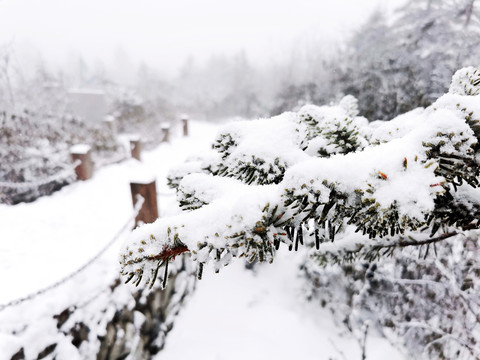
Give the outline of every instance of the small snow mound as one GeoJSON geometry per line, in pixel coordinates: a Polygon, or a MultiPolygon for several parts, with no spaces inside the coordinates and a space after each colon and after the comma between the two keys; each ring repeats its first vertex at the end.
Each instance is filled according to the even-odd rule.
{"type": "Polygon", "coordinates": [[[359,112],[358,105],[358,101],[354,96],[350,95],[346,95],[340,100],[339,105],[340,107],[344,109],[349,117],[354,117],[358,116],[359,112]]]}
{"type": "Polygon", "coordinates": [[[78,144],[76,145],[75,145],[70,148],[70,152],[76,154],[87,154],[91,149],[90,145],[86,144],[78,144]]]}
{"type": "Polygon", "coordinates": [[[476,95],[480,94],[480,73],[479,69],[471,66],[470,67],[466,67],[459,70],[453,75],[451,84],[449,88],[449,94],[468,95],[476,95]]]}

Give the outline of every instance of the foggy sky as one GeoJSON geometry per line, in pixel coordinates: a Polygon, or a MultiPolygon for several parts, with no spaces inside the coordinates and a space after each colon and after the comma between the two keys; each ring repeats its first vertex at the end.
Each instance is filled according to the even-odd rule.
{"type": "Polygon", "coordinates": [[[107,63],[114,62],[123,57],[134,63],[144,62],[159,69],[171,72],[179,67],[190,54],[198,59],[205,59],[212,55],[229,55],[244,49],[248,58],[259,65],[283,56],[295,44],[325,42],[344,38],[352,29],[366,20],[370,12],[379,7],[384,11],[390,11],[405,0],[341,0],[333,1],[311,0],[246,0],[238,1],[214,0],[0,0],[0,44],[11,43],[22,49],[40,53],[46,61],[62,63],[70,56],[81,55],[89,61],[97,59],[107,63]]]}

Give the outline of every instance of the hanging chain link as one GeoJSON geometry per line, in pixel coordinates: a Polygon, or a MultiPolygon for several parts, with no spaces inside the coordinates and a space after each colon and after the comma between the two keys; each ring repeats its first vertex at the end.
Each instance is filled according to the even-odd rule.
{"type": "Polygon", "coordinates": [[[48,286],[26,296],[21,298],[16,299],[4,304],[0,304],[0,312],[6,309],[20,304],[33,299],[41,295],[59,287],[82,272],[91,265],[103,255],[121,236],[131,225],[131,224],[135,219],[143,205],[144,199],[141,195],[137,195],[137,201],[132,214],[127,221],[122,227],[108,243],[92,258],[82,266],[68,275],[64,277],[58,281],[48,286]]]}

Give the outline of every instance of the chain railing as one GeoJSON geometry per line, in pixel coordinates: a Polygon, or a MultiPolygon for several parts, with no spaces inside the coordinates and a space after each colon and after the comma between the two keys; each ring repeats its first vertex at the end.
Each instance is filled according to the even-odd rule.
{"type": "Polygon", "coordinates": [[[122,154],[122,153],[117,156],[106,159],[102,159],[98,160],[95,161],[95,165],[99,167],[104,167],[120,163],[131,158],[131,157],[126,154],[122,154]]]}
{"type": "Polygon", "coordinates": [[[114,236],[98,253],[87,262],[79,268],[56,282],[48,286],[21,298],[16,299],[4,304],[0,304],[0,312],[8,308],[13,307],[35,298],[59,287],[81,273],[101,257],[122,235],[128,228],[131,228],[132,224],[135,220],[135,218],[138,214],[144,203],[144,198],[138,195],[138,199],[134,208],[134,210],[126,222],[114,236]]]}
{"type": "MultiPolygon", "coordinates": [[[[4,304],[0,304],[0,312],[8,308],[13,307],[35,298],[59,287],[81,273],[101,257],[121,236],[127,228],[131,227],[142,207],[145,200],[142,196],[137,195],[139,198],[135,205],[133,213],[122,227],[108,243],[92,258],[79,268],[56,282],[48,286],[23,297],[12,300],[4,304]]],[[[37,181],[16,183],[12,182],[0,182],[0,194],[3,189],[10,189],[20,191],[28,191],[56,181],[64,180],[71,176],[75,175],[75,168],[81,164],[81,160],[77,160],[69,165],[65,165],[63,170],[56,174],[37,181]]],[[[130,158],[127,154],[122,154],[117,157],[100,161],[98,165],[102,166],[106,166],[121,162],[130,158]]],[[[157,196],[167,197],[176,195],[174,191],[172,192],[157,192],[157,196]]],[[[169,127],[165,127],[162,141],[168,141],[169,131],[169,127]]]]}

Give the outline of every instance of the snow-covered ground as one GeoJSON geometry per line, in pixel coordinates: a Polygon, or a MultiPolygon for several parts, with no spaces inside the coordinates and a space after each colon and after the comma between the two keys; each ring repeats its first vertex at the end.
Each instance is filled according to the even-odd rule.
{"type": "Polygon", "coordinates": [[[163,144],[153,151],[142,153],[142,164],[132,160],[99,169],[91,180],[75,183],[50,196],[41,198],[32,203],[24,203],[13,206],[0,205],[0,217],[2,225],[0,229],[0,271],[8,276],[4,277],[0,297],[0,304],[23,296],[49,285],[78,268],[96,254],[118,231],[128,220],[133,212],[129,183],[148,172],[157,178],[157,188],[161,215],[169,211],[174,200],[174,192],[166,186],[165,176],[170,167],[181,161],[195,149],[208,146],[215,133],[215,128],[206,124],[193,124],[191,131],[196,135],[186,139],[176,137],[173,144],[163,144]]]}
{"type": "MultiPolygon", "coordinates": [[[[335,325],[329,313],[303,300],[300,289],[301,282],[296,278],[296,257],[289,253],[281,253],[272,265],[259,265],[255,272],[245,271],[243,261],[238,261],[215,275],[207,269],[194,294],[181,314],[167,340],[166,348],[157,356],[156,360],[181,359],[229,360],[240,359],[361,359],[360,347],[354,337],[335,325]]],[[[97,254],[118,232],[128,221],[133,212],[128,182],[140,173],[149,172],[156,177],[161,216],[177,212],[171,190],[166,187],[165,175],[170,167],[183,160],[190,154],[208,148],[216,129],[213,125],[192,122],[190,138],[173,137],[171,144],[163,144],[153,151],[143,153],[142,165],[132,160],[99,169],[91,180],[75,183],[50,196],[39,199],[32,203],[13,206],[0,205],[0,271],[3,275],[0,296],[0,306],[16,299],[24,297],[56,282],[79,268],[97,254]]],[[[12,336],[10,331],[23,329],[25,324],[53,321],[50,314],[59,312],[73,304],[84,303],[104,289],[118,273],[118,250],[122,241],[123,234],[104,255],[78,275],[56,288],[23,303],[0,311],[0,360],[9,359],[13,351],[21,346],[22,342],[34,343],[38,332],[27,332],[22,336],[12,336]]],[[[402,359],[401,355],[384,340],[372,336],[367,342],[368,359],[402,359]]],[[[56,334],[42,334],[52,337],[56,334]]]]}
{"type": "MultiPolygon", "coordinates": [[[[289,360],[293,359],[312,360],[362,360],[360,344],[354,336],[335,324],[330,313],[320,307],[318,303],[307,303],[301,293],[301,279],[297,278],[298,270],[297,263],[301,255],[285,250],[278,253],[273,264],[260,264],[255,267],[255,271],[246,270],[243,261],[237,261],[223,269],[217,275],[210,269],[206,269],[203,279],[197,283],[197,290],[177,319],[173,329],[168,336],[165,349],[154,360],[196,359],[201,360],[258,360],[262,359],[289,360]]],[[[367,341],[367,360],[381,359],[398,360],[405,358],[385,340],[377,337],[370,337],[367,341]]]]}

